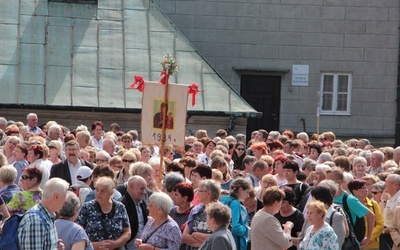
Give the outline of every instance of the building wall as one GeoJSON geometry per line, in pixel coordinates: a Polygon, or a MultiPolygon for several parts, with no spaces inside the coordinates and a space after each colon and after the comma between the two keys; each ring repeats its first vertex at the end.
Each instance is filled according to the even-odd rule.
{"type": "MultiPolygon", "coordinates": [[[[0,114],[8,120],[21,121],[26,123],[26,115],[31,112],[37,113],[39,120],[39,124],[44,124],[50,121],[56,121],[71,130],[75,129],[78,125],[83,125],[87,126],[89,130],[92,123],[98,120],[102,121],[105,125],[105,130],[108,131],[109,124],[116,122],[120,125],[122,131],[137,130],[140,135],[141,128],[140,130],[141,113],[132,113],[100,112],[78,111],[56,110],[10,108],[9,108],[0,108],[0,114]]],[[[227,129],[230,125],[230,117],[193,115],[187,118],[186,136],[195,135],[196,131],[200,129],[207,129],[209,136],[214,138],[215,132],[219,129],[227,129]]],[[[239,133],[246,133],[247,118],[238,117],[236,121],[235,125],[229,134],[235,135],[239,133]]]]}
{"type": "Polygon", "coordinates": [[[308,132],[315,132],[317,128],[317,93],[320,89],[321,71],[352,72],[351,116],[337,116],[325,115],[320,117],[320,131],[330,130],[339,135],[366,137],[393,137],[395,133],[396,95],[399,36],[399,1],[394,0],[218,0],[155,0],[178,28],[193,44],[196,48],[236,90],[240,91],[240,70],[252,70],[264,73],[276,71],[290,71],[282,76],[280,130],[289,129],[296,131],[302,131],[301,117],[305,119],[308,132]],[[310,68],[308,87],[291,86],[291,70],[293,64],[307,64],[310,68]]]}

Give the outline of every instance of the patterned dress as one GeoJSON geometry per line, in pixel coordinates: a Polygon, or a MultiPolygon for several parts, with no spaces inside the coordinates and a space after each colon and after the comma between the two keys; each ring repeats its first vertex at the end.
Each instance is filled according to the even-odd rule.
{"type": "Polygon", "coordinates": [[[38,204],[41,199],[43,191],[21,191],[14,196],[7,205],[8,210],[11,215],[16,214],[23,214],[28,210],[37,204],[38,204]]]}
{"type": "MultiPolygon", "coordinates": [[[[189,216],[187,226],[189,227],[190,233],[197,232],[210,234],[213,232],[208,228],[207,221],[207,217],[205,211],[204,213],[205,207],[204,203],[199,205],[193,208],[189,216]]],[[[189,246],[188,245],[187,250],[196,250],[199,248],[195,247],[189,246]]]]}
{"type": "Polygon", "coordinates": [[[313,226],[311,226],[307,229],[306,234],[302,242],[299,244],[298,249],[303,250],[322,250],[320,249],[329,250],[338,250],[340,249],[338,241],[338,238],[331,227],[325,222],[324,226],[320,228],[317,232],[312,233],[313,226]]]}
{"type": "Polygon", "coordinates": [[[118,239],[121,235],[124,228],[130,227],[129,220],[125,207],[123,204],[117,201],[113,200],[113,207],[112,211],[108,214],[104,214],[96,208],[95,200],[91,200],[93,201],[86,202],[81,209],[77,218],[76,222],[84,228],[91,242],[98,242],[109,239],[114,240],[118,239]],[[104,231],[102,221],[103,221],[105,225],[105,229],[106,233],[104,231]]]}
{"type": "Polygon", "coordinates": [[[181,243],[182,234],[180,229],[177,223],[172,219],[168,219],[168,221],[159,227],[154,227],[154,218],[149,219],[144,228],[141,238],[143,242],[151,245],[155,247],[160,249],[171,250],[179,250],[181,243]]]}

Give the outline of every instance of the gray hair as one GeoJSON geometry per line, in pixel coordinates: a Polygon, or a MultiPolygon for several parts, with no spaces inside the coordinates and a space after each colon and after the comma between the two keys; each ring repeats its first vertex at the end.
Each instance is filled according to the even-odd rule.
{"type": "Polygon", "coordinates": [[[55,124],[51,125],[48,129],[48,133],[51,133],[57,131],[62,131],[61,126],[57,124],[55,124]]]}
{"type": "Polygon", "coordinates": [[[373,152],[372,151],[372,155],[377,155],[380,159],[381,161],[384,160],[384,156],[383,152],[382,152],[378,150],[377,150],[373,152]]]}
{"type": "Polygon", "coordinates": [[[142,162],[139,161],[132,164],[131,163],[129,171],[131,175],[131,176],[138,175],[143,177],[144,176],[147,174],[151,173],[153,170],[153,169],[149,164],[142,162]]]}
{"type": "Polygon", "coordinates": [[[109,153],[107,152],[108,151],[102,150],[96,153],[96,158],[99,156],[103,156],[109,161],[110,161],[111,157],[109,153]]]}
{"type": "Polygon", "coordinates": [[[158,208],[161,208],[164,214],[168,215],[172,207],[173,203],[172,198],[171,200],[170,196],[165,193],[161,192],[154,192],[149,198],[149,200],[153,202],[154,206],[158,208]]]}
{"type": "Polygon", "coordinates": [[[322,164],[318,164],[315,168],[315,170],[318,170],[324,173],[324,174],[329,170],[332,168],[328,165],[322,164]]]}
{"type": "Polygon", "coordinates": [[[168,192],[172,192],[175,185],[179,183],[184,182],[184,179],[181,174],[179,174],[175,172],[170,172],[164,177],[164,181],[163,184],[165,188],[168,192]]]}
{"type": "MultiPolygon", "coordinates": [[[[160,166],[160,157],[153,157],[149,159],[148,164],[152,167],[160,166]]],[[[166,168],[165,167],[165,164],[163,160],[162,162],[162,169],[166,168]]]]}
{"type": "Polygon", "coordinates": [[[32,117],[37,117],[37,114],[33,113],[29,113],[27,116],[27,119],[30,119],[32,117]]]}
{"type": "Polygon", "coordinates": [[[0,168],[0,178],[3,182],[7,184],[10,183],[14,183],[17,177],[18,172],[17,171],[15,167],[11,165],[5,165],[0,168]]]}
{"type": "Polygon", "coordinates": [[[356,157],[353,161],[353,169],[357,164],[362,163],[366,165],[367,165],[367,161],[364,157],[360,156],[356,157]]]}
{"type": "Polygon", "coordinates": [[[211,192],[211,200],[213,201],[217,201],[219,198],[221,192],[221,188],[219,184],[215,181],[210,179],[206,179],[201,181],[200,180],[199,187],[202,187],[211,192]]]}
{"type": "Polygon", "coordinates": [[[400,175],[396,174],[389,174],[386,179],[388,181],[392,183],[397,183],[399,187],[400,185],[400,175]]]}
{"type": "Polygon", "coordinates": [[[63,194],[63,195],[67,193],[69,187],[69,183],[61,178],[55,177],[56,178],[52,178],[47,181],[43,189],[43,194],[42,199],[46,199],[47,200],[51,199],[54,194],[63,194]]]}
{"type": "Polygon", "coordinates": [[[300,139],[304,141],[309,141],[309,137],[307,133],[305,132],[301,132],[297,134],[296,137],[298,139],[300,139]]]}
{"type": "Polygon", "coordinates": [[[277,140],[281,134],[279,131],[270,131],[268,135],[270,136],[275,140],[277,140]]]}
{"type": "Polygon", "coordinates": [[[379,190],[379,191],[383,191],[385,188],[385,182],[383,181],[378,181],[380,182],[375,183],[371,186],[371,190],[373,188],[379,190]]]}
{"type": "Polygon", "coordinates": [[[311,159],[308,159],[304,160],[304,161],[302,165],[302,169],[305,170],[303,169],[308,169],[310,171],[315,171],[316,165],[317,167],[317,162],[311,159]]]}
{"type": "Polygon", "coordinates": [[[331,154],[327,152],[324,152],[320,154],[317,161],[319,162],[317,163],[324,163],[320,161],[333,161],[333,158],[331,154]]]}
{"type": "Polygon", "coordinates": [[[80,201],[76,194],[71,191],[68,191],[66,197],[66,199],[61,210],[59,212],[60,216],[63,217],[68,218],[72,218],[76,213],[80,207],[80,201]]]}
{"type": "Polygon", "coordinates": [[[324,179],[326,180],[322,180],[318,185],[318,186],[322,186],[328,189],[329,189],[330,193],[331,193],[332,197],[335,197],[338,191],[338,189],[339,189],[337,184],[332,180],[324,179]]]}
{"type": "Polygon", "coordinates": [[[107,187],[107,188],[113,195],[115,187],[115,183],[111,177],[107,176],[101,176],[96,182],[95,187],[98,187],[96,186],[101,185],[107,187]]]}
{"type": "Polygon", "coordinates": [[[359,157],[360,156],[364,157],[367,161],[370,160],[371,154],[372,156],[371,151],[367,150],[363,150],[359,153],[359,157]]]}

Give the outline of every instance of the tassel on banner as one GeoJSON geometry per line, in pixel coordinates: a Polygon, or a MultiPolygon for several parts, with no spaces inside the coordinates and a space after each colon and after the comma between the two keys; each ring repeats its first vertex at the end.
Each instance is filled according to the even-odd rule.
{"type": "Polygon", "coordinates": [[[188,88],[188,94],[191,94],[192,96],[192,105],[193,107],[196,103],[196,96],[199,91],[198,86],[198,84],[196,83],[192,83],[188,88]]]}
{"type": "Polygon", "coordinates": [[[130,88],[135,89],[136,85],[137,84],[138,84],[137,89],[138,91],[143,92],[144,90],[144,84],[145,82],[143,77],[142,76],[134,75],[134,81],[130,86],[130,88]]]}

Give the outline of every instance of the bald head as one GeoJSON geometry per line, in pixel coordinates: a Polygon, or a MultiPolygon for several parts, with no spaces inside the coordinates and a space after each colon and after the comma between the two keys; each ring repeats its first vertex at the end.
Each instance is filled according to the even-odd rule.
{"type": "Polygon", "coordinates": [[[131,197],[135,202],[139,202],[143,197],[143,196],[146,192],[147,183],[143,177],[136,175],[132,176],[131,176],[128,181],[127,191],[131,197]]]}

